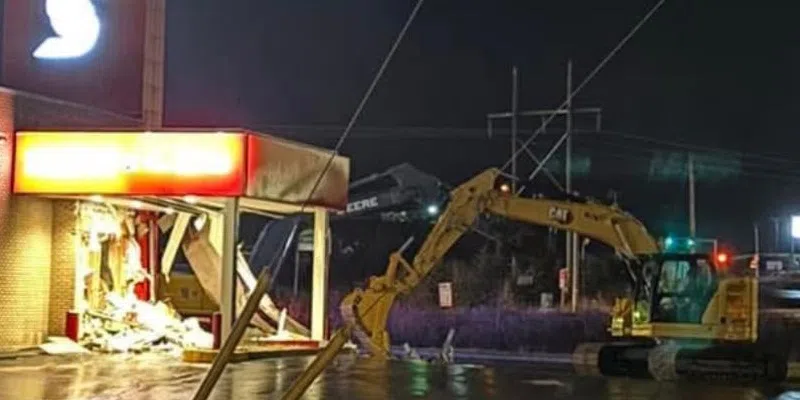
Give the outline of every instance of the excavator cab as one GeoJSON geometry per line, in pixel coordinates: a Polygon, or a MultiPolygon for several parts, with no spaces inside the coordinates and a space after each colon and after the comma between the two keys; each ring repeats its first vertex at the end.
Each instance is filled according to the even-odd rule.
{"type": "Polygon", "coordinates": [[[620,337],[630,336],[637,337],[704,340],[728,342],[754,342],[757,338],[757,309],[758,285],[754,278],[730,276],[715,258],[707,254],[664,253],[642,262],[638,282],[634,289],[633,300],[627,299],[618,300],[613,316],[611,334],[620,337]]]}
{"type": "Polygon", "coordinates": [[[715,269],[713,264],[707,256],[700,254],[670,254],[660,257],[660,263],[653,262],[651,275],[652,289],[650,309],[650,322],[659,323],[700,324],[704,313],[717,288],[718,283],[715,269]]]}

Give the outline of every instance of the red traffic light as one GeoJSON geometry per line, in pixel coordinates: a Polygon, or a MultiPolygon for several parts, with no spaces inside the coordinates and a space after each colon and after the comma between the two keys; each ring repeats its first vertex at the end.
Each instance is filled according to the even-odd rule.
{"type": "Polygon", "coordinates": [[[723,252],[721,252],[716,254],[716,259],[719,264],[725,264],[728,262],[729,258],[728,254],[723,252]]]}

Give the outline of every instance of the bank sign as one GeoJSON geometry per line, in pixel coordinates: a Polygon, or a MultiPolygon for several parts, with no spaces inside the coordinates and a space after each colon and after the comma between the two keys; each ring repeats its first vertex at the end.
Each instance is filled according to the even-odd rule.
{"type": "Polygon", "coordinates": [[[46,0],[45,9],[49,22],[50,27],[55,34],[45,38],[32,54],[35,58],[46,59],[65,59],[81,57],[90,52],[95,46],[98,40],[100,32],[100,22],[95,5],[91,0],[46,0]]]}
{"type": "Polygon", "coordinates": [[[3,15],[2,84],[12,88],[105,109],[132,116],[136,116],[141,111],[147,0],[5,0],[3,15]]]}

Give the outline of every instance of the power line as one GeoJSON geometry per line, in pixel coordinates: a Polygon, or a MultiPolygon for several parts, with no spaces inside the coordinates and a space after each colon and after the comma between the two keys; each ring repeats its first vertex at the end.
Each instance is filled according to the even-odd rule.
{"type": "MultiPolygon", "coordinates": [[[[486,139],[486,128],[467,128],[445,127],[414,126],[410,127],[371,127],[353,128],[350,137],[362,140],[400,140],[404,139],[425,140],[486,139]]],[[[729,154],[744,159],[753,158],[772,163],[796,164],[800,167],[800,160],[793,160],[781,155],[774,155],[736,150],[722,147],[715,147],[679,141],[661,139],[625,132],[611,130],[575,129],[573,134],[583,139],[587,137],[596,138],[600,135],[607,137],[617,137],[648,142],[679,149],[729,154]]],[[[315,138],[321,139],[337,137],[335,132],[343,130],[344,126],[304,125],[264,125],[264,127],[287,134],[313,134],[315,138]]],[[[548,146],[555,140],[552,136],[538,136],[543,141],[529,144],[529,147],[540,143],[547,142],[548,146]]],[[[506,134],[511,131],[507,129],[495,129],[495,134],[506,134]]]]}
{"type": "Polygon", "coordinates": [[[398,35],[367,90],[337,142],[334,149],[316,180],[306,199],[301,206],[301,210],[304,210],[306,206],[313,196],[318,188],[323,178],[331,166],[334,159],[339,153],[344,142],[347,138],[373,92],[383,75],[397,49],[401,43],[407,31],[413,22],[425,0],[418,0],[416,4],[398,35]]]}
{"type": "Polygon", "coordinates": [[[741,151],[717,147],[706,146],[677,141],[671,141],[649,137],[616,131],[603,130],[599,131],[583,130],[579,130],[583,133],[593,133],[608,134],[638,140],[686,149],[687,150],[693,150],[715,152],[721,152],[742,157],[749,157],[762,159],[771,162],[781,162],[791,164],[796,164],[800,165],[800,161],[784,158],[783,156],[762,154],[741,151]]]}
{"type": "MultiPolygon", "coordinates": [[[[601,61],[586,77],[575,89],[568,93],[566,98],[557,109],[561,109],[567,106],[571,102],[573,97],[582,90],[617,53],[655,13],[665,2],[665,0],[659,0],[650,10],[631,30],[601,61]]],[[[554,119],[557,113],[553,113],[543,121],[541,127],[523,143],[522,147],[516,150],[509,160],[505,163],[501,169],[505,170],[510,164],[525,149],[544,128],[548,124],[554,119]]],[[[554,149],[559,147],[567,138],[570,134],[569,130],[560,138],[554,146],[554,149]]],[[[541,161],[546,163],[548,158],[552,155],[552,151],[541,161]]]]}

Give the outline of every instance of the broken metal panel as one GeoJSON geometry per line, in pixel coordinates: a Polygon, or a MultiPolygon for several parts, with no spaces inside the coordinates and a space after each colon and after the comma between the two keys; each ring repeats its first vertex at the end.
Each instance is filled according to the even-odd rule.
{"type": "Polygon", "coordinates": [[[326,150],[269,136],[250,134],[248,138],[247,154],[248,166],[248,178],[245,192],[247,197],[263,199],[292,204],[304,204],[308,198],[308,205],[317,206],[337,210],[345,210],[348,200],[348,190],[350,166],[349,158],[336,155],[328,166],[332,154],[331,150],[326,150]],[[325,173],[309,200],[309,196],[323,170],[325,173]]]}
{"type": "MultiPolygon", "coordinates": [[[[178,213],[174,221],[173,227],[162,255],[161,264],[161,270],[164,276],[168,279],[183,238],[189,225],[191,218],[191,214],[185,213],[178,213]]],[[[159,224],[161,224],[161,220],[159,220],[159,224]]]]}
{"type": "MultiPolygon", "coordinates": [[[[220,300],[220,284],[221,260],[220,253],[215,249],[209,236],[212,224],[207,224],[202,231],[197,231],[190,227],[183,243],[183,251],[202,287],[213,301],[218,305],[220,300]]],[[[248,295],[255,286],[255,278],[241,252],[237,251],[237,280],[236,284],[237,302],[237,315],[241,312],[248,295]]],[[[271,334],[275,332],[275,326],[280,317],[280,311],[267,293],[261,300],[259,306],[259,311],[250,322],[266,333],[271,334]]],[[[309,330],[297,321],[291,318],[287,318],[287,329],[294,334],[309,337],[309,330]]]]}
{"type": "Polygon", "coordinates": [[[157,224],[160,230],[163,234],[173,227],[177,217],[177,214],[166,214],[157,219],[157,224]]]}

